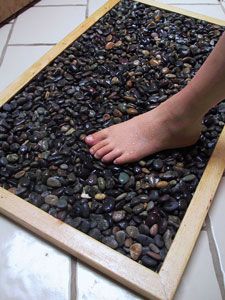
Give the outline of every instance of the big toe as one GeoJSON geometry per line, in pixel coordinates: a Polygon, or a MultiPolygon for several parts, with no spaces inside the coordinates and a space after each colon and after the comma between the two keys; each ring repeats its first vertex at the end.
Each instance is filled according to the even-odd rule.
{"type": "Polygon", "coordinates": [[[103,140],[107,137],[106,131],[105,130],[101,130],[101,131],[95,133],[87,136],[85,139],[85,142],[90,146],[92,146],[103,140]]]}

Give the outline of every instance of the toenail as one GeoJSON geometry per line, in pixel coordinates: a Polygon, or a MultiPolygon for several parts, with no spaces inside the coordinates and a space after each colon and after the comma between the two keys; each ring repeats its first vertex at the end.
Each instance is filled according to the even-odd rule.
{"type": "Polygon", "coordinates": [[[94,150],[92,149],[90,149],[90,153],[93,154],[94,152],[94,150]]]}
{"type": "Polygon", "coordinates": [[[93,140],[94,140],[92,135],[90,135],[86,137],[86,141],[89,142],[93,142],[93,140]]]}
{"type": "Polygon", "coordinates": [[[96,154],[93,156],[97,159],[101,158],[96,154]]]}

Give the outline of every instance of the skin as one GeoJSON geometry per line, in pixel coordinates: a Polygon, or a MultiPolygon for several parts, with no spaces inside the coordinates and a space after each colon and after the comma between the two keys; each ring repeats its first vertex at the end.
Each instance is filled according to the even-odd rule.
{"type": "Polygon", "coordinates": [[[133,118],[131,120],[109,127],[86,137],[85,141],[90,147],[90,153],[94,155],[96,159],[100,159],[105,163],[112,162],[116,164],[122,164],[137,161],[144,157],[159,151],[172,148],[184,147],[192,145],[198,140],[201,130],[202,119],[207,111],[225,98],[225,34],[224,32],[216,46],[195,76],[185,88],[176,94],[153,110],[133,118]]]}

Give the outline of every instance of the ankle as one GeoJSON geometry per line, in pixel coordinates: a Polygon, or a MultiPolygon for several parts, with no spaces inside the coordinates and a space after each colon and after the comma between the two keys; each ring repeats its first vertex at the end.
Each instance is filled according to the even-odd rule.
{"type": "Polygon", "coordinates": [[[162,104],[160,105],[162,110],[164,110],[164,114],[165,114],[168,121],[176,126],[189,126],[194,124],[201,123],[203,116],[202,112],[197,110],[194,104],[196,102],[196,98],[194,94],[188,89],[185,88],[179,92],[162,104]]]}

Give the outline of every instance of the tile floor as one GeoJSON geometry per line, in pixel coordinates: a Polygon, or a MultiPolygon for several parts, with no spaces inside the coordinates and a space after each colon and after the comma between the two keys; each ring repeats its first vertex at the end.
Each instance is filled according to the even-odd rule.
{"type": "MultiPolygon", "coordinates": [[[[2,216],[0,216],[0,300],[37,300],[45,298],[49,300],[106,300],[140,300],[143,299],[80,262],[76,262],[71,257],[46,243],[2,216]]],[[[107,0],[42,0],[33,7],[24,12],[9,23],[0,28],[0,92],[14,80],[28,67],[32,64],[62,38],[107,0]]],[[[225,238],[224,234],[225,222],[224,214],[225,208],[225,179],[223,177],[206,221],[206,225],[202,231],[176,294],[175,300],[216,300],[225,299],[225,238]]],[[[223,1],[211,0],[157,0],[190,10],[225,20],[225,6],[223,1]]]]}

